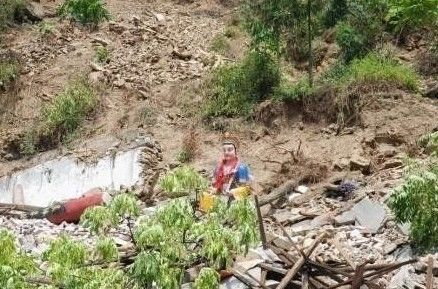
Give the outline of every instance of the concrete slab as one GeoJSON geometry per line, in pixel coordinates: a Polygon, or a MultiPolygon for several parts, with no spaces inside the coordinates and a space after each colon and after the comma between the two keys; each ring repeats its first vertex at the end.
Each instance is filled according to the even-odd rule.
{"type": "Polygon", "coordinates": [[[383,224],[386,219],[386,213],[384,208],[380,204],[372,202],[367,196],[354,206],[352,210],[356,217],[357,222],[361,225],[369,229],[371,233],[376,233],[380,228],[383,224]]]}
{"type": "Polygon", "coordinates": [[[60,201],[77,197],[89,190],[96,187],[113,190],[120,189],[121,186],[128,187],[136,185],[141,185],[142,179],[143,166],[140,162],[142,152],[142,148],[135,149],[103,157],[93,164],[84,163],[70,157],[61,157],[15,173],[7,177],[0,178],[0,203],[20,204],[44,207],[55,201],[60,201]]]}

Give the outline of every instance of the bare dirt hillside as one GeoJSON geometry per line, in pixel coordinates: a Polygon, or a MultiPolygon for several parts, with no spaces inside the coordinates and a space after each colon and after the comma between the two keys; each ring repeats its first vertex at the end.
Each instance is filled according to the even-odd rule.
{"type": "MultiPolygon", "coordinates": [[[[10,51],[19,57],[21,64],[20,78],[13,93],[9,93],[1,115],[0,142],[2,164],[1,175],[13,169],[38,163],[43,156],[37,156],[27,160],[17,156],[19,138],[39,117],[41,108],[66,86],[69,80],[79,77],[87,77],[99,86],[101,91],[101,105],[94,120],[89,120],[81,130],[80,135],[69,147],[50,155],[72,151],[78,153],[102,149],[140,133],[153,135],[163,147],[165,164],[174,162],[184,136],[190,127],[196,127],[201,150],[193,162],[201,169],[211,169],[218,156],[218,145],[223,130],[235,131],[241,139],[241,155],[251,166],[259,184],[267,188],[277,184],[288,177],[303,177],[306,182],[306,174],[314,172],[315,165],[322,174],[312,181],[317,182],[331,176],[333,171],[348,171],[351,159],[361,158],[371,165],[368,175],[379,174],[387,165],[388,159],[401,159],[419,136],[432,130],[438,123],[436,101],[398,92],[388,96],[366,97],[361,124],[340,130],[334,125],[319,123],[308,123],[298,108],[285,107],[272,103],[265,103],[260,107],[264,122],[247,122],[243,120],[225,121],[221,123],[222,131],[213,131],[212,126],[186,115],[182,103],[196,110],[199,88],[213,66],[223,58],[210,50],[211,39],[225,30],[233,9],[215,1],[177,4],[169,1],[107,1],[113,20],[100,26],[99,30],[91,31],[55,17],[59,1],[41,1],[39,5],[47,21],[54,25],[54,33],[44,36],[37,25],[27,24],[7,31],[3,38],[2,52],[10,51]],[[286,175],[282,169],[291,164],[291,152],[298,148],[311,167],[292,165],[286,175]],[[110,52],[110,62],[98,65],[95,58],[96,46],[106,46],[110,52]]],[[[238,38],[233,45],[245,51],[247,42],[238,38]]]]}

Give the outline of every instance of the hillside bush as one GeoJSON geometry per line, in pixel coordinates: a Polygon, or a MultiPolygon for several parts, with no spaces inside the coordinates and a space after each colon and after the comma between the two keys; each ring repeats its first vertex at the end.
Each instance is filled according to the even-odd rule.
{"type": "Polygon", "coordinates": [[[438,249],[438,224],[436,220],[438,220],[438,160],[432,157],[426,165],[422,165],[415,163],[408,166],[403,184],[393,192],[389,200],[389,205],[395,215],[398,222],[405,223],[410,223],[410,234],[413,240],[419,249],[426,250],[430,249],[434,250],[438,249]]]}
{"type": "Polygon", "coordinates": [[[206,189],[208,186],[207,180],[203,177],[191,167],[187,166],[183,166],[174,169],[170,171],[159,180],[159,186],[162,190],[168,194],[168,196],[173,198],[188,195],[192,193],[206,189]]]}
{"type": "Polygon", "coordinates": [[[434,156],[437,156],[438,158],[438,131],[437,131],[425,135],[420,138],[419,143],[424,149],[425,147],[426,152],[434,156]]]}
{"type": "Polygon", "coordinates": [[[397,62],[395,59],[387,58],[377,54],[371,53],[362,59],[354,60],[351,64],[348,76],[345,81],[350,82],[368,84],[385,84],[412,91],[417,91],[419,86],[419,79],[414,70],[397,62]]]}
{"type": "Polygon", "coordinates": [[[328,5],[327,9],[323,15],[323,19],[322,20],[325,27],[329,28],[335,26],[338,22],[343,20],[346,16],[348,12],[348,1],[346,0],[331,0],[328,5]]]}
{"type": "Polygon", "coordinates": [[[110,19],[110,15],[104,3],[100,0],[65,0],[61,6],[59,10],[59,14],[64,17],[69,16],[82,24],[87,24],[98,25],[99,23],[110,19]]]}
{"type": "Polygon", "coordinates": [[[19,67],[17,62],[15,60],[7,59],[0,59],[0,90],[3,88],[7,87],[7,85],[15,80],[18,76],[19,67]]]}
{"type": "Polygon", "coordinates": [[[95,53],[96,58],[98,62],[104,64],[104,63],[108,63],[110,59],[110,54],[109,50],[105,47],[104,46],[100,46],[96,48],[95,53]]]}
{"type": "Polygon", "coordinates": [[[343,22],[337,25],[336,34],[336,42],[341,50],[342,56],[345,62],[349,62],[355,58],[359,58],[365,55],[368,50],[366,36],[362,34],[348,23],[343,22]]]}
{"type": "Polygon", "coordinates": [[[69,85],[65,90],[54,98],[53,102],[44,108],[42,113],[41,128],[41,135],[53,141],[63,141],[67,135],[75,131],[90,113],[95,109],[98,102],[97,96],[93,89],[87,81],[83,80],[77,80],[69,85]]]}
{"type": "Polygon", "coordinates": [[[210,86],[208,99],[203,112],[204,116],[244,116],[249,114],[256,103],[265,99],[279,83],[280,79],[279,63],[269,54],[264,52],[252,51],[239,63],[222,67],[215,71],[210,86]]]}
{"type": "Polygon", "coordinates": [[[292,102],[301,100],[311,94],[313,90],[310,86],[308,80],[303,78],[299,80],[299,81],[295,83],[291,83],[284,81],[281,82],[279,86],[274,89],[273,95],[273,99],[279,101],[292,102]]]}
{"type": "Polygon", "coordinates": [[[14,21],[17,17],[18,19],[21,12],[26,5],[27,0],[4,0],[0,1],[0,31],[4,29],[14,22],[14,21]]]}
{"type": "Polygon", "coordinates": [[[438,29],[438,0],[424,0],[420,1],[416,0],[389,0],[389,5],[388,18],[390,22],[394,27],[396,31],[400,33],[404,30],[412,30],[427,27],[433,29],[438,29]]]}

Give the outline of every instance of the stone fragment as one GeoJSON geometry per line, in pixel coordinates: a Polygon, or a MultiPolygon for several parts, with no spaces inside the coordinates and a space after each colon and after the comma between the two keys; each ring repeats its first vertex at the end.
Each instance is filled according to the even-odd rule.
{"type": "Polygon", "coordinates": [[[341,226],[345,225],[354,224],[356,217],[356,216],[352,210],[350,210],[345,212],[340,215],[336,216],[334,219],[336,225],[341,226]]]}
{"type": "Polygon", "coordinates": [[[251,260],[238,262],[234,264],[234,268],[243,273],[244,273],[255,267],[259,264],[264,262],[264,260],[262,259],[255,259],[251,260]]]}
{"type": "Polygon", "coordinates": [[[352,210],[355,215],[357,220],[359,224],[369,229],[371,233],[376,233],[384,223],[386,219],[386,213],[384,208],[379,204],[372,202],[367,196],[354,206],[352,210]]]}
{"type": "Polygon", "coordinates": [[[299,186],[294,190],[297,192],[303,194],[305,193],[310,189],[306,186],[301,185],[299,186]]]}
{"type": "Polygon", "coordinates": [[[392,277],[388,286],[388,289],[398,289],[402,288],[407,289],[412,289],[416,288],[416,282],[415,282],[413,277],[414,269],[412,265],[408,265],[401,268],[400,268],[398,272],[392,277]]]}
{"type": "Polygon", "coordinates": [[[350,160],[350,169],[354,171],[355,170],[360,170],[362,173],[367,174],[370,172],[370,168],[371,164],[370,160],[356,155],[357,156],[353,156],[350,160]]]}
{"type": "Polygon", "coordinates": [[[284,210],[280,210],[273,214],[272,217],[278,222],[282,223],[292,219],[295,215],[288,209],[284,210]]]}

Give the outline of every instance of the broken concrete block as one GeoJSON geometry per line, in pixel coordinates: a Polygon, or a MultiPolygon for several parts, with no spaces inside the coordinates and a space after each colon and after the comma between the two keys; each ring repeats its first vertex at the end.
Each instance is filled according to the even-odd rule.
{"type": "Polygon", "coordinates": [[[255,249],[250,249],[250,252],[256,254],[260,258],[266,261],[271,262],[279,262],[282,260],[270,249],[265,250],[261,247],[259,247],[255,249]]]}
{"type": "Polygon", "coordinates": [[[313,227],[311,224],[311,220],[304,220],[300,222],[295,224],[290,227],[290,230],[295,233],[300,233],[302,232],[311,230],[313,227]]]}
{"type": "Polygon", "coordinates": [[[336,216],[334,219],[335,224],[339,226],[354,224],[356,217],[355,213],[351,210],[345,212],[340,215],[336,216]]]}
{"type": "Polygon", "coordinates": [[[384,208],[379,204],[372,202],[367,196],[354,206],[352,210],[356,217],[357,222],[361,225],[369,229],[371,233],[376,233],[380,228],[383,224],[386,219],[386,213],[384,208]]]}
{"type": "Polygon", "coordinates": [[[291,202],[296,198],[302,195],[299,193],[290,193],[292,194],[288,195],[288,201],[291,202]]]}
{"type": "Polygon", "coordinates": [[[277,222],[282,223],[291,219],[295,216],[294,215],[290,210],[286,209],[287,210],[279,210],[271,216],[277,221],[277,222]]]}
{"type": "Polygon", "coordinates": [[[225,280],[220,284],[219,289],[245,289],[250,288],[247,286],[235,277],[233,276],[225,280]]]}
{"type": "Polygon", "coordinates": [[[240,272],[243,273],[245,273],[251,269],[264,262],[264,259],[254,259],[252,260],[245,261],[239,262],[234,264],[234,268],[240,272]]]}
{"type": "Polygon", "coordinates": [[[412,289],[416,288],[416,282],[415,282],[413,277],[414,269],[412,265],[401,267],[398,272],[392,277],[388,286],[388,289],[400,289],[398,288],[412,289]]]}

